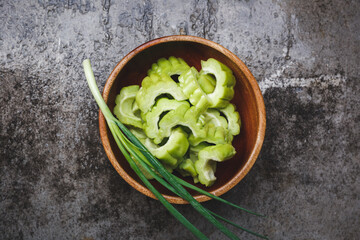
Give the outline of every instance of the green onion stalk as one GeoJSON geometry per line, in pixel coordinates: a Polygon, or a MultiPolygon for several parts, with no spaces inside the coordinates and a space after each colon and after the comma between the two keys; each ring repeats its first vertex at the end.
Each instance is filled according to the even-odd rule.
{"type": "Polygon", "coordinates": [[[151,153],[113,114],[103,99],[97,86],[91,65],[90,60],[86,58],[83,62],[84,71],[90,90],[106,120],[108,126],[117,145],[131,167],[145,185],[164,206],[171,214],[199,239],[207,239],[209,238],[191,223],[170,203],[165,199],[162,195],[151,183],[145,176],[138,166],[140,166],[146,170],[157,181],[173,193],[190,203],[191,206],[218,229],[222,232],[230,239],[239,239],[235,234],[219,221],[220,220],[247,232],[263,239],[269,239],[265,236],[254,232],[242,227],[223,217],[207,209],[194,199],[188,191],[184,187],[194,190],[209,197],[254,215],[264,217],[263,215],[250,211],[227,201],[195,186],[168,172],[164,167],[151,153]]]}

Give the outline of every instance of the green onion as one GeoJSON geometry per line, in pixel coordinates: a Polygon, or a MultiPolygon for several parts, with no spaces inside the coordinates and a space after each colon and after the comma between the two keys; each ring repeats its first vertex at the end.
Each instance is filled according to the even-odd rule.
{"type": "MultiPolygon", "coordinates": [[[[168,189],[179,196],[181,195],[174,189],[174,188],[155,173],[153,169],[152,169],[144,162],[140,161],[140,164],[160,183],[168,189]]],[[[218,218],[223,221],[228,223],[238,228],[251,234],[264,239],[268,239],[267,237],[252,231],[240,226],[225,218],[209,210],[208,210],[212,215],[218,218]]],[[[204,195],[206,195],[215,198],[215,196],[218,200],[235,207],[257,216],[263,216],[256,213],[254,213],[246,209],[240,207],[227,201],[209,193],[201,189],[199,189],[201,193],[208,193],[204,195]]],[[[184,181],[186,185],[190,185],[194,187],[192,189],[196,190],[197,188],[190,184],[184,181]]],[[[184,180],[180,179],[178,179],[182,181],[184,180]]]]}
{"type": "Polygon", "coordinates": [[[241,227],[203,207],[199,202],[195,200],[187,190],[183,186],[187,187],[207,196],[252,214],[259,216],[261,215],[245,209],[229,202],[192,185],[168,172],[163,166],[150,152],[119,120],[115,118],[102,97],[96,83],[89,59],[85,59],[83,64],[85,75],[90,89],[105,118],[107,123],[116,143],[133,170],[139,177],[145,185],[164,206],[169,212],[199,239],[209,239],[192,224],[163,197],[144,175],[138,167],[138,163],[144,168],[161,184],[177,195],[190,203],[196,211],[202,215],[211,223],[231,239],[239,239],[235,234],[217,220],[217,218],[241,229],[262,238],[266,237],[241,227]]]}

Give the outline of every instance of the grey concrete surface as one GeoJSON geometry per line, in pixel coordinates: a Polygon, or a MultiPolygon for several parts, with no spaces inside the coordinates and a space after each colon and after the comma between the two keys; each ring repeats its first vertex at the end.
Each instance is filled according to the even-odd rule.
{"type": "MultiPolygon", "coordinates": [[[[267,128],[263,149],[253,168],[243,181],[223,197],[235,203],[268,215],[267,220],[250,216],[213,201],[207,202],[206,206],[244,226],[266,234],[272,239],[360,239],[360,158],[359,153],[360,91],[360,1],[337,0],[300,1],[294,0],[235,0],[188,0],[184,1],[146,0],[123,1],[57,0],[19,1],[2,0],[0,4],[0,85],[0,239],[193,239],[192,235],[180,224],[156,201],[144,196],[133,189],[119,176],[110,164],[100,142],[97,119],[98,109],[87,87],[81,67],[82,59],[91,58],[99,85],[103,86],[112,69],[121,58],[135,47],[151,39],[179,33],[204,37],[219,43],[231,50],[245,62],[258,81],[264,96],[267,115],[267,128]]],[[[187,206],[176,207],[211,239],[226,239],[223,235],[187,206]]],[[[257,239],[250,235],[230,227],[243,239],[257,239]]]]}

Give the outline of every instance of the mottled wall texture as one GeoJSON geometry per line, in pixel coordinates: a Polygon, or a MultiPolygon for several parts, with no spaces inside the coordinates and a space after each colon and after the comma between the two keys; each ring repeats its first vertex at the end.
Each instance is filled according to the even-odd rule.
{"type": "MultiPolygon", "coordinates": [[[[87,87],[81,65],[82,59],[91,58],[98,83],[102,88],[112,69],[120,59],[137,46],[149,40],[166,35],[181,34],[200,36],[221,44],[240,57],[254,74],[264,95],[267,117],[267,128],[264,144],[258,160],[248,175],[223,198],[269,216],[263,219],[248,215],[213,201],[207,202],[206,206],[244,226],[267,234],[272,239],[360,239],[360,135],[360,97],[360,51],[360,0],[325,0],[309,1],[287,0],[122,0],[116,1],[68,0],[33,0],[29,1],[1,0],[0,6],[0,239],[193,239],[192,235],[163,208],[160,203],[141,194],[128,185],[116,172],[108,161],[100,141],[97,121],[98,109],[87,87]]],[[[187,206],[181,205],[176,207],[211,239],[225,239],[223,235],[187,206]]],[[[250,235],[231,227],[243,239],[257,239],[250,235]]]]}

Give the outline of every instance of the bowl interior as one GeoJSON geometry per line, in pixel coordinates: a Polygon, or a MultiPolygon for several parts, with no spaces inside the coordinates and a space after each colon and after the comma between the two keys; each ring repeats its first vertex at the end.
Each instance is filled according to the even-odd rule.
{"type": "MultiPolygon", "coordinates": [[[[231,102],[235,104],[241,117],[241,129],[240,134],[234,138],[233,144],[237,153],[232,159],[224,162],[217,165],[216,175],[217,179],[214,185],[208,188],[204,187],[199,183],[197,186],[215,194],[220,195],[227,191],[238,183],[247,173],[255,161],[259,150],[254,152],[255,146],[259,140],[260,122],[266,119],[261,115],[258,92],[260,90],[254,88],[254,82],[257,87],[256,81],[243,63],[231,53],[217,44],[215,49],[211,44],[182,40],[184,41],[162,41],[140,46],[138,50],[135,50],[122,60],[127,64],[120,62],[109,78],[104,89],[104,98],[110,108],[114,108],[116,95],[120,92],[121,88],[127,86],[135,84],[140,85],[142,80],[147,74],[147,70],[160,58],[173,56],[183,58],[190,66],[194,66],[197,70],[201,70],[201,60],[206,60],[209,58],[215,58],[229,67],[233,72],[237,81],[235,88],[235,96],[231,102]]],[[[108,139],[114,157],[124,171],[121,175],[125,172],[131,180],[137,182],[135,188],[144,193],[144,187],[141,181],[132,170],[126,160],[122,155],[111,135],[108,128],[106,136],[102,138],[103,142],[108,139]]],[[[152,182],[161,193],[173,203],[185,203],[185,202],[153,180],[152,182]]],[[[208,198],[195,192],[189,191],[199,201],[203,201],[208,200],[208,198]]],[[[192,183],[192,178],[182,178],[192,183]]],[[[260,148],[262,143],[263,133],[261,139],[260,148]]],[[[260,93],[260,101],[263,101],[260,93]]]]}

